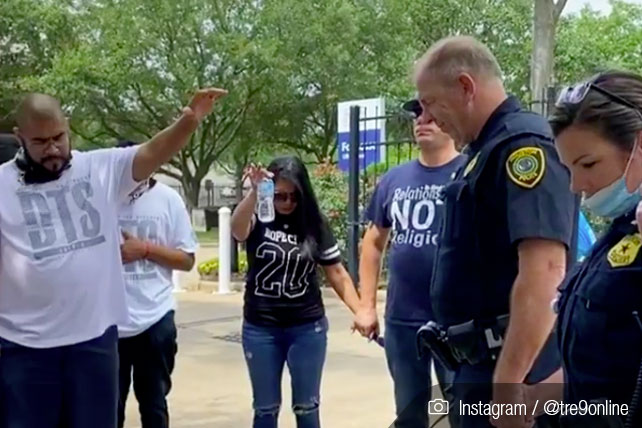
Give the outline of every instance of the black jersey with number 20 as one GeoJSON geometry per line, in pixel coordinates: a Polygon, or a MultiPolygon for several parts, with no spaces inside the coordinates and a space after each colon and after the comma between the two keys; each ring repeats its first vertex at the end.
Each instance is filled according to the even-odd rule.
{"type": "Polygon", "coordinates": [[[248,272],[246,280],[244,316],[247,321],[253,324],[263,326],[288,327],[316,321],[325,315],[317,273],[317,265],[331,265],[341,262],[340,252],[330,229],[324,224],[321,240],[318,244],[317,255],[304,257],[301,252],[301,244],[297,235],[296,224],[289,221],[288,216],[281,216],[277,214],[276,219],[269,223],[262,223],[255,220],[253,228],[247,240],[248,272]]]}

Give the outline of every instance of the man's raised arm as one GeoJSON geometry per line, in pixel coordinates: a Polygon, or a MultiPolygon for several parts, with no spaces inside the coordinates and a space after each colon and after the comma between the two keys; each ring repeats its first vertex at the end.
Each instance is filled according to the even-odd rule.
{"type": "Polygon", "coordinates": [[[165,163],[178,153],[189,141],[191,135],[197,128],[203,119],[211,113],[216,100],[227,94],[227,90],[215,88],[201,89],[195,94],[188,106],[184,108],[181,115],[173,124],[161,131],[138,149],[133,164],[133,178],[137,181],[141,181],[147,178],[165,163]]]}

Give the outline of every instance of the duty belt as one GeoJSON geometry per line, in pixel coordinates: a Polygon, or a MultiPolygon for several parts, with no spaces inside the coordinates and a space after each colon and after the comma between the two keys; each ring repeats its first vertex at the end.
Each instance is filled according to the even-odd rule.
{"type": "Polygon", "coordinates": [[[461,364],[467,364],[474,365],[497,358],[502,347],[504,334],[508,325],[509,315],[506,314],[487,321],[473,320],[445,328],[432,321],[421,327],[417,334],[417,343],[419,355],[424,355],[427,349],[431,351],[434,357],[450,370],[454,370],[461,364]]]}

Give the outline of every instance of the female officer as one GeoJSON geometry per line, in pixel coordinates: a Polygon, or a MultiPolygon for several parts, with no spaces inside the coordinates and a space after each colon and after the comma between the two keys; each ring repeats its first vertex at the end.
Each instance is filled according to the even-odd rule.
{"type": "MultiPolygon", "coordinates": [[[[554,305],[558,313],[558,331],[564,376],[564,402],[583,405],[599,402],[603,404],[628,405],[632,403],[642,356],[642,332],[638,312],[642,312],[642,241],[635,221],[635,208],[640,199],[639,193],[628,191],[625,184],[626,169],[635,144],[642,136],[642,77],[628,72],[613,71],[600,74],[590,80],[562,91],[550,120],[562,162],[570,169],[572,191],[583,194],[585,207],[595,214],[613,220],[609,230],[596,244],[584,262],[571,273],[560,287],[560,297],[554,305]]],[[[581,416],[569,421],[573,426],[598,426],[594,416],[581,416]]],[[[620,413],[620,420],[625,421],[627,410],[604,408],[599,413],[620,413]]],[[[639,426],[638,422],[626,421],[631,426],[639,426]]]]}
{"type": "Polygon", "coordinates": [[[232,230],[235,237],[246,242],[249,266],[246,282],[242,340],[254,396],[254,428],[276,428],[281,401],[281,381],[284,364],[288,364],[292,385],[292,408],[296,416],[298,428],[319,428],[319,397],[321,377],[326,351],[326,334],[328,326],[317,276],[317,265],[322,268],[330,284],[354,314],[358,309],[359,298],[351,279],[342,264],[339,248],[318,206],[306,168],[298,157],[289,156],[275,159],[266,170],[250,166],[248,173],[253,188],[236,209],[232,217],[232,230]],[[273,222],[261,223],[254,214],[257,200],[256,186],[265,177],[273,177],[275,183],[274,206],[276,214],[273,222]]]}

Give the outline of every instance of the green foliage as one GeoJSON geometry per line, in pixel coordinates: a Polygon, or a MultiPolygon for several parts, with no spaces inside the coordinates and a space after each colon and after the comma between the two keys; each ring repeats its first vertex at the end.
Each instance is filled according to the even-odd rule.
{"type": "Polygon", "coordinates": [[[259,89],[266,86],[268,74],[253,38],[253,26],[259,6],[250,0],[214,1],[187,0],[179,2],[164,0],[149,0],[144,5],[138,0],[95,0],[75,3],[73,15],[78,15],[78,31],[82,36],[75,48],[57,52],[50,69],[38,76],[23,78],[23,85],[33,90],[46,91],[64,98],[72,116],[72,126],[76,134],[98,146],[111,145],[115,139],[122,138],[144,141],[173,121],[196,88],[212,85],[231,89],[229,96],[216,107],[215,113],[200,126],[187,146],[163,172],[181,181],[191,206],[196,204],[202,180],[216,160],[235,142],[251,110],[250,106],[259,89]]]}
{"type": "Polygon", "coordinates": [[[201,263],[200,263],[197,268],[198,271],[201,276],[209,276],[213,274],[218,272],[219,268],[219,258],[214,258],[201,263]]]}
{"type": "Polygon", "coordinates": [[[611,13],[607,15],[601,14],[585,7],[578,15],[568,16],[560,21],[557,37],[555,76],[558,82],[562,84],[572,83],[589,77],[597,71],[612,68],[623,68],[639,73],[642,68],[642,5],[613,0],[611,13]]]}
{"type": "Polygon", "coordinates": [[[320,3],[296,0],[266,1],[258,22],[259,36],[265,40],[265,47],[270,56],[269,63],[275,78],[274,85],[269,88],[269,93],[275,93],[281,101],[273,104],[264,122],[266,141],[283,144],[300,154],[310,154],[317,163],[336,157],[336,106],[339,101],[385,95],[395,97],[406,97],[412,91],[407,76],[415,52],[408,33],[399,29],[408,11],[395,3],[382,0],[362,1],[328,0],[320,3]]]}
{"type": "Polygon", "coordinates": [[[331,229],[342,251],[346,250],[347,236],[347,221],[348,185],[346,175],[335,166],[329,163],[323,163],[316,167],[312,173],[312,180],[316,196],[322,212],[326,217],[329,223],[331,229]]]}
{"type": "MultiPolygon", "coordinates": [[[[418,43],[413,44],[419,55],[433,43],[443,37],[458,34],[469,34],[477,37],[487,44],[496,57],[504,73],[506,86],[509,91],[525,100],[530,98],[529,90],[530,58],[532,43],[532,28],[533,0],[442,0],[438,2],[414,2],[412,7],[407,7],[408,21],[411,26],[411,35],[418,43]]],[[[388,0],[392,3],[397,0],[388,0]]]]}
{"type": "MultiPolygon", "coordinates": [[[[218,273],[219,267],[219,259],[220,258],[216,257],[209,260],[205,261],[201,263],[197,266],[198,273],[202,276],[208,276],[213,275],[218,273]]],[[[243,251],[238,253],[238,265],[240,274],[245,274],[248,270],[248,266],[247,255],[245,251],[243,251]]]]}
{"type": "Polygon", "coordinates": [[[73,49],[78,39],[77,24],[78,18],[69,13],[68,1],[46,0],[2,0],[0,7],[0,132],[10,131],[13,124],[11,114],[22,94],[29,88],[22,83],[22,79],[39,76],[50,70],[58,55],[63,51],[73,49]]]}
{"type": "MultiPolygon", "coordinates": [[[[377,96],[387,97],[390,113],[414,92],[410,76],[413,63],[433,41],[452,34],[473,34],[489,45],[501,64],[509,91],[528,102],[533,0],[449,0],[411,3],[397,0],[329,0],[321,2],[294,0],[148,0],[1,0],[0,29],[0,131],[11,130],[10,112],[25,91],[46,91],[61,98],[70,115],[77,147],[109,146],[119,137],[142,141],[170,123],[196,87],[211,85],[230,88],[230,95],[224,99],[165,173],[180,180],[192,205],[197,201],[202,179],[215,163],[239,178],[244,165],[252,159],[269,159],[278,151],[294,152],[316,164],[336,160],[336,105],[338,101],[377,96]]],[[[583,78],[597,68],[615,66],[636,70],[642,69],[642,6],[613,0],[613,13],[604,16],[586,9],[579,14],[563,17],[559,24],[556,48],[555,80],[561,84],[583,78]]],[[[403,125],[388,121],[388,140],[405,140],[409,134],[403,125]]],[[[387,167],[398,163],[393,149],[387,167]]]]}

